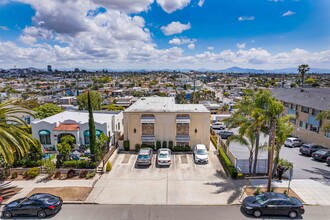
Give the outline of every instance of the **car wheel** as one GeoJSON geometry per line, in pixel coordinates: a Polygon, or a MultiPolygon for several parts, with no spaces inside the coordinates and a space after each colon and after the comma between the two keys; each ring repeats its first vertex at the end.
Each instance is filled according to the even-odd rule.
{"type": "Polygon", "coordinates": [[[12,217],[12,213],[8,211],[4,211],[6,212],[3,212],[3,217],[7,219],[12,217]]]}
{"type": "Polygon", "coordinates": [[[289,213],[289,217],[293,219],[297,217],[297,212],[293,211],[290,211],[289,213]]]}
{"type": "Polygon", "coordinates": [[[254,216],[258,218],[259,217],[260,217],[262,213],[261,212],[260,210],[255,210],[253,213],[254,216]]]}
{"type": "Polygon", "coordinates": [[[46,213],[43,211],[39,211],[38,214],[37,214],[39,218],[45,218],[46,217],[46,213]]]}

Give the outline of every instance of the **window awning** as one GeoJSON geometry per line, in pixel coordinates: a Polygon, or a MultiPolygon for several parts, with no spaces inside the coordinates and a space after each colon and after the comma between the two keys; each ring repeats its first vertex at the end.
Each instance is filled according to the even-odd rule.
{"type": "MultiPolygon", "coordinates": [[[[85,136],[89,137],[90,135],[90,134],[89,130],[85,130],[87,131],[84,131],[84,136],[85,136]]],[[[96,136],[100,136],[103,132],[99,130],[96,130],[96,136]]]]}
{"type": "Polygon", "coordinates": [[[142,135],[141,137],[141,141],[144,142],[150,142],[155,141],[155,136],[153,135],[142,135]]]}
{"type": "Polygon", "coordinates": [[[50,135],[50,131],[46,130],[41,130],[40,132],[39,130],[39,135],[50,135]]]}
{"type": "Polygon", "coordinates": [[[180,136],[176,136],[176,141],[179,142],[189,142],[190,140],[190,136],[188,135],[182,136],[184,135],[180,136]]]}
{"type": "Polygon", "coordinates": [[[190,123],[190,117],[188,116],[181,117],[183,116],[179,116],[177,117],[176,118],[176,123],[190,123]]]}
{"type": "Polygon", "coordinates": [[[141,119],[141,123],[155,123],[155,118],[153,117],[142,117],[141,119]]]}

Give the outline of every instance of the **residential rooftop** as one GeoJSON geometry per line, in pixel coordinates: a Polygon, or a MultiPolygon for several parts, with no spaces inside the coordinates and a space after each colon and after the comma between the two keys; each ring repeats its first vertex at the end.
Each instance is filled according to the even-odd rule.
{"type": "MultiPolygon", "coordinates": [[[[44,119],[38,120],[31,123],[35,124],[39,123],[41,122],[54,123],[60,122],[59,123],[67,122],[67,123],[71,122],[75,122],[81,124],[83,124],[88,123],[89,117],[89,115],[87,111],[64,111],[64,112],[54,115],[44,119]]],[[[103,112],[93,112],[94,120],[97,124],[98,123],[102,124],[109,121],[111,116],[116,115],[119,113],[117,112],[101,111],[103,112]]]]}
{"type": "Polygon", "coordinates": [[[277,99],[282,101],[299,105],[308,107],[319,110],[329,110],[330,108],[330,88],[276,88],[271,90],[271,92],[274,96],[277,99]]]}
{"type": "Polygon", "coordinates": [[[175,98],[173,97],[142,97],[132,105],[124,111],[127,112],[191,112],[189,113],[198,112],[209,112],[209,111],[204,105],[200,104],[176,104],[175,102],[175,98]]]}

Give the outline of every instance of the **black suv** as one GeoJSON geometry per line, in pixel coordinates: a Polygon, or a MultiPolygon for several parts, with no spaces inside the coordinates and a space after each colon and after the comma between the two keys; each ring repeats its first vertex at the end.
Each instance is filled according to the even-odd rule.
{"type": "Polygon", "coordinates": [[[313,156],[311,155],[318,150],[323,149],[324,149],[324,147],[320,145],[314,144],[302,144],[299,150],[301,154],[309,156],[313,156]]]}

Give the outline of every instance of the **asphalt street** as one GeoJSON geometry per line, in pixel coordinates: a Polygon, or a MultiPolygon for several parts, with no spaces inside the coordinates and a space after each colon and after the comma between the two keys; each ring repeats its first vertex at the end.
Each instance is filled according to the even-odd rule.
{"type": "MultiPolygon", "coordinates": [[[[86,205],[64,205],[61,211],[56,215],[48,218],[48,219],[71,220],[87,220],[91,219],[96,220],[100,220],[104,219],[111,220],[184,220],[201,220],[199,219],[208,220],[228,220],[255,219],[251,216],[247,216],[242,213],[239,206],[158,206],[150,205],[146,206],[140,205],[86,205]]],[[[323,206],[305,206],[306,213],[300,219],[304,219],[311,220],[315,219],[320,220],[328,220],[330,215],[330,211],[329,207],[323,206]]],[[[286,217],[267,217],[258,218],[261,219],[289,219],[286,217]]],[[[15,218],[19,220],[24,218],[15,218]]],[[[32,217],[27,219],[33,219],[32,217]]]]}

